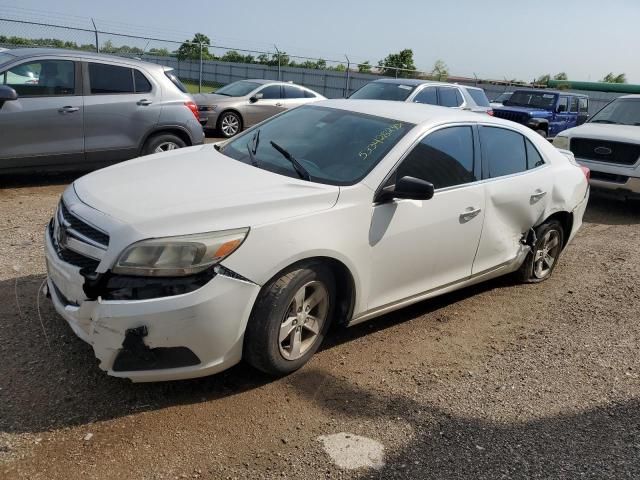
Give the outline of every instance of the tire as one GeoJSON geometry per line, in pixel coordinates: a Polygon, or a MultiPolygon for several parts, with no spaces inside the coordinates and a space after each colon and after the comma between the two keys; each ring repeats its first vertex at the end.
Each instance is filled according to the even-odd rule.
{"type": "Polygon", "coordinates": [[[547,131],[542,129],[539,129],[535,131],[544,138],[547,138],[547,131]]]}
{"type": "Polygon", "coordinates": [[[518,272],[519,280],[525,283],[538,283],[547,280],[551,275],[557,264],[564,245],[564,238],[565,234],[562,226],[560,222],[556,220],[549,220],[535,228],[536,236],[536,241],[532,252],[530,252],[518,272]],[[544,255],[545,248],[547,249],[548,255],[553,261],[551,265],[544,255]]]}
{"type": "Polygon", "coordinates": [[[332,321],[336,297],[334,277],[330,269],[319,263],[298,265],[265,285],[254,306],[244,337],[244,358],[251,366],[268,374],[278,376],[286,375],[302,367],[319,348],[332,321]],[[310,310],[306,311],[307,301],[311,299],[319,300],[310,310]]]}
{"type": "Polygon", "coordinates": [[[148,138],[144,145],[142,152],[143,155],[147,155],[155,153],[159,153],[185,147],[187,146],[184,140],[174,134],[164,133],[159,133],[148,138]]]}
{"type": "Polygon", "coordinates": [[[242,130],[243,124],[240,115],[236,113],[231,111],[227,111],[222,113],[218,120],[217,127],[219,132],[222,136],[226,138],[230,138],[238,134],[242,130]]]}

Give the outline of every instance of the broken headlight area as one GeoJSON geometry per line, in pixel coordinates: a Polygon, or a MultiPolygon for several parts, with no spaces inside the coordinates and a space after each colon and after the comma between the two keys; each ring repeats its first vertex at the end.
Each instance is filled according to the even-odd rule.
{"type": "Polygon", "coordinates": [[[170,277],[144,277],[129,275],[119,275],[111,272],[99,273],[86,269],[81,270],[81,274],[85,279],[83,289],[88,299],[94,300],[100,297],[105,300],[143,300],[180,295],[192,292],[202,287],[216,276],[216,270],[213,266],[201,272],[190,276],[170,277]]]}

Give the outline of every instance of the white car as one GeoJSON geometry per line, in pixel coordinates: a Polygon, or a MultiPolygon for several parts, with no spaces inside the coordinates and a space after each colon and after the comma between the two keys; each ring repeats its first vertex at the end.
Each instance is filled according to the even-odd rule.
{"type": "Polygon", "coordinates": [[[589,193],[585,174],[577,164],[527,127],[487,116],[424,105],[383,101],[329,100],[287,111],[220,145],[198,146],[137,159],[89,174],[68,187],[46,232],[47,285],[55,308],[79,337],[91,344],[103,370],[109,374],[138,381],[172,380],[207,375],[226,369],[243,359],[264,372],[283,375],[302,366],[317,350],[331,323],[352,325],[452,290],[515,271],[528,283],[548,279],[562,251],[580,228],[589,193]]]}
{"type": "Polygon", "coordinates": [[[552,143],[559,148],[571,150],[579,163],[591,169],[591,185],[599,189],[603,189],[625,198],[640,199],[640,95],[625,95],[614,100],[597,113],[586,123],[580,126],[565,130],[557,135],[552,143]]]}

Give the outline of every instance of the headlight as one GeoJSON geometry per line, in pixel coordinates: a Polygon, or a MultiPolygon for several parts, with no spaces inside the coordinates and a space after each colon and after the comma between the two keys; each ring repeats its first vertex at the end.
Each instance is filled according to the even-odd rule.
{"type": "Polygon", "coordinates": [[[568,150],[569,148],[569,138],[565,136],[561,136],[557,135],[553,140],[553,144],[556,148],[568,150]]]}
{"type": "Polygon", "coordinates": [[[215,111],[215,110],[217,107],[217,105],[205,106],[207,105],[199,105],[198,108],[199,111],[215,111]]]}
{"type": "Polygon", "coordinates": [[[170,237],[140,241],[128,247],[120,256],[113,269],[113,273],[119,274],[141,276],[185,276],[200,272],[218,263],[235,251],[242,243],[249,232],[248,228],[238,229],[184,236],[170,237]]]}

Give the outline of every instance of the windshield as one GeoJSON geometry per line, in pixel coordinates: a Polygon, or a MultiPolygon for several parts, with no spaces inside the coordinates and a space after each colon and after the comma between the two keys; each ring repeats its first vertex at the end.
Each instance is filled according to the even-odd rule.
{"type": "Polygon", "coordinates": [[[371,82],[352,94],[349,98],[354,99],[392,100],[393,101],[405,101],[417,86],[411,85],[405,85],[400,83],[378,82],[371,82]]]}
{"type": "Polygon", "coordinates": [[[10,61],[15,59],[16,57],[8,53],[4,52],[0,52],[0,65],[2,65],[10,61]]]}
{"type": "Polygon", "coordinates": [[[238,97],[245,96],[260,86],[261,84],[253,82],[245,81],[237,81],[221,88],[213,93],[233,97],[238,97]]]}
{"type": "Polygon", "coordinates": [[[303,106],[289,111],[262,124],[259,129],[252,129],[223,145],[220,150],[225,155],[242,162],[280,174],[300,179],[300,174],[282,152],[272,145],[272,141],[303,166],[312,181],[335,185],[351,185],[364,178],[414,125],[396,120],[331,108],[314,106],[303,106]],[[255,141],[259,131],[259,139],[255,141]]]}
{"type": "Polygon", "coordinates": [[[632,99],[617,99],[607,105],[595,115],[594,115],[590,121],[592,123],[601,123],[616,124],[640,126],[640,98],[634,98],[632,99]]]}
{"type": "Polygon", "coordinates": [[[486,107],[490,106],[489,102],[484,90],[477,89],[471,88],[466,89],[470,95],[478,106],[486,107]]]}
{"type": "Polygon", "coordinates": [[[515,91],[509,99],[502,102],[507,106],[517,106],[533,108],[539,108],[547,110],[553,110],[557,97],[558,96],[555,94],[541,92],[515,91]]]}
{"type": "Polygon", "coordinates": [[[504,92],[494,99],[494,102],[501,103],[507,100],[509,100],[512,95],[512,93],[510,92],[504,92]]]}

